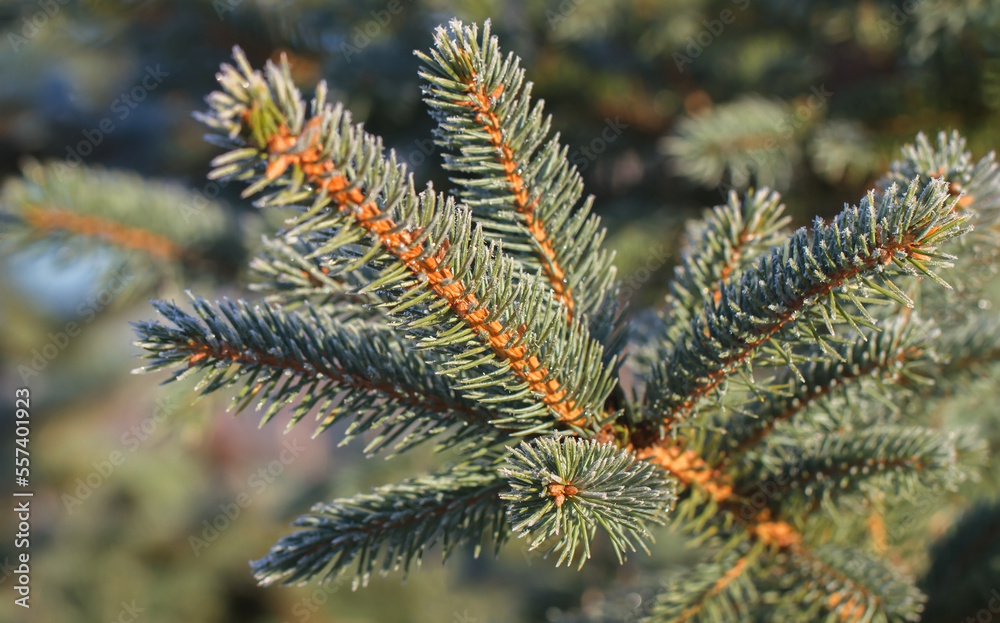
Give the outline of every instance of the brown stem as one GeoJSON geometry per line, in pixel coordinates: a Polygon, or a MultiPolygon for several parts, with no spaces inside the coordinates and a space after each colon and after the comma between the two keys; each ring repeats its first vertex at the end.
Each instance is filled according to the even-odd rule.
{"type": "Polygon", "coordinates": [[[471,73],[464,81],[472,98],[462,104],[472,108],[475,121],[480,124],[487,133],[491,144],[495,148],[497,161],[503,168],[508,187],[513,196],[513,203],[516,211],[523,216],[525,226],[535,241],[542,260],[542,269],[556,296],[566,306],[568,319],[572,321],[575,304],[571,291],[565,281],[566,275],[558,260],[556,251],[544,223],[537,217],[536,210],[539,198],[532,200],[526,182],[521,174],[521,165],[514,160],[512,149],[504,137],[500,119],[495,111],[495,102],[503,92],[503,84],[499,85],[492,93],[487,93],[484,86],[475,80],[475,73],[471,73]]]}
{"type": "MultiPolygon", "coordinates": [[[[835,383],[827,383],[819,387],[815,387],[803,395],[797,396],[797,400],[777,415],[762,422],[762,426],[751,435],[743,439],[739,443],[724,460],[723,465],[728,465],[734,459],[758,443],[775,429],[778,424],[788,420],[814,402],[820,399],[847,382],[869,374],[879,368],[890,369],[897,363],[914,357],[919,354],[919,349],[911,348],[884,362],[873,360],[867,365],[859,368],[856,372],[851,371],[838,378],[835,383]]],[[[898,377],[898,374],[892,374],[891,377],[898,377]]]]}
{"type": "Polygon", "coordinates": [[[64,231],[78,235],[96,238],[123,248],[139,251],[167,260],[181,260],[186,254],[185,250],[164,236],[102,218],[54,208],[46,208],[30,205],[25,207],[23,214],[25,221],[33,227],[43,232],[64,231]]]}
{"type": "Polygon", "coordinates": [[[380,382],[353,374],[343,368],[312,364],[314,371],[296,359],[279,357],[269,353],[263,353],[237,349],[227,344],[214,345],[190,341],[187,345],[187,350],[191,353],[188,359],[189,368],[206,360],[225,361],[247,365],[260,365],[279,370],[286,370],[302,376],[309,376],[316,372],[336,383],[363,390],[376,391],[399,403],[427,408],[437,412],[460,414],[465,420],[486,424],[491,419],[489,415],[476,411],[465,406],[449,403],[435,396],[427,396],[411,389],[402,389],[395,384],[380,382]]]}
{"type": "Polygon", "coordinates": [[[732,248],[728,256],[724,261],[719,280],[714,285],[709,294],[709,299],[718,304],[721,297],[721,290],[735,271],[736,267],[744,252],[747,244],[754,238],[749,231],[747,222],[744,224],[736,243],[732,248]]]}
{"type": "Polygon", "coordinates": [[[542,402],[555,412],[562,422],[583,427],[587,422],[584,408],[568,396],[568,392],[535,355],[529,355],[527,346],[519,341],[524,328],[507,328],[498,320],[487,321],[492,312],[480,303],[474,293],[461,281],[456,278],[451,268],[441,264],[449,245],[447,240],[442,241],[437,252],[430,255],[418,240],[420,232],[410,228],[402,229],[372,201],[365,202],[365,193],[358,187],[351,188],[345,177],[337,171],[330,160],[324,159],[316,143],[317,134],[311,130],[320,123],[320,117],[315,117],[306,124],[305,132],[311,134],[313,142],[304,149],[291,153],[285,153],[297,144],[299,137],[291,135],[284,125],[268,140],[267,149],[272,157],[265,174],[270,180],[278,177],[290,165],[298,166],[307,180],[317,188],[323,190],[340,211],[350,213],[355,223],[377,239],[382,248],[405,265],[413,275],[420,277],[433,292],[447,303],[452,310],[466,325],[487,342],[497,356],[508,363],[511,371],[541,397],[542,402]]]}
{"type": "Polygon", "coordinates": [[[742,556],[736,562],[731,569],[724,573],[714,585],[704,592],[698,601],[684,610],[678,619],[678,623],[683,623],[689,620],[700,612],[704,606],[705,601],[719,594],[745,571],[748,564],[748,556],[742,556]]]}
{"type": "Polygon", "coordinates": [[[891,241],[880,249],[877,253],[856,265],[853,264],[828,277],[826,282],[817,284],[790,302],[782,312],[772,319],[770,323],[759,327],[754,339],[744,342],[742,348],[719,363],[715,370],[705,375],[688,393],[684,400],[670,408],[664,416],[664,425],[668,430],[677,421],[692,412],[700,399],[707,395],[721,384],[726,378],[731,370],[743,363],[752,356],[756,349],[797,318],[799,312],[810,300],[824,298],[847,281],[879,265],[886,265],[891,262],[896,254],[901,252],[907,256],[920,258],[925,257],[916,252],[921,244],[907,236],[901,240],[891,241]]]}

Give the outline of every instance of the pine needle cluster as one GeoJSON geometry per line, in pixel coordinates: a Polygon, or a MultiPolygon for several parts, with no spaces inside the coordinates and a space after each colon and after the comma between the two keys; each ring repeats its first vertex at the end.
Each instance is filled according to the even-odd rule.
{"type": "MultiPolygon", "coordinates": [[[[498,551],[514,538],[554,556],[556,563],[581,566],[606,542],[621,561],[639,549],[650,551],[658,525],[684,533],[705,552],[702,563],[667,577],[645,616],[650,621],[784,620],[917,621],[927,599],[906,571],[858,544],[884,514],[930,492],[954,491],[984,454],[981,442],[934,427],[925,408],[999,353],[1000,321],[977,304],[996,259],[1000,173],[992,155],[974,163],[959,136],[918,137],[878,185],[832,219],[790,232],[781,195],[767,187],[736,194],[692,224],[669,293],[652,325],[630,333],[603,227],[582,184],[515,54],[503,54],[489,28],[454,22],[435,31],[433,48],[419,53],[424,94],[453,186],[449,193],[417,186],[405,163],[329,98],[324,82],[307,101],[293,82],[287,60],[254,70],[239,49],[218,74],[219,87],[199,117],[224,152],[213,160],[212,179],[239,182],[259,208],[281,208],[291,215],[250,264],[260,302],[190,300],[186,306],[158,300],[160,319],[135,324],[148,364],[142,371],[172,370],[171,380],[197,376],[199,393],[234,390],[233,408],[261,410],[263,422],[287,412],[289,427],[314,419],[317,433],[344,422],[347,439],[364,437],[368,454],[397,454],[429,441],[461,458],[456,464],[357,496],[318,504],[252,568],[262,584],[288,584],[352,573],[357,586],[377,571],[408,570],[433,546],[448,556],[466,545],[498,551]]],[[[689,174],[714,183],[732,163],[691,159],[689,174]]],[[[694,138],[731,134],[732,118],[687,129],[694,138]]],[[[771,179],[780,181],[793,154],[778,151],[771,179]]],[[[761,101],[762,128],[781,120],[761,101]]],[[[670,147],[679,157],[697,147],[693,138],[670,147]]]]}

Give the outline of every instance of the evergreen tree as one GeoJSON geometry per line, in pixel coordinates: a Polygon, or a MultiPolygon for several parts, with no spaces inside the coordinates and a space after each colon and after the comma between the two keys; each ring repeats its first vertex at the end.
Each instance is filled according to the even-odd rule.
{"type": "MultiPolygon", "coordinates": [[[[173,369],[172,381],[196,375],[201,394],[234,388],[236,411],[254,405],[266,422],[287,406],[290,427],[310,415],[318,433],[344,421],[347,438],[365,437],[369,454],[396,454],[431,440],[458,459],[440,471],[316,506],[252,568],[261,584],[288,584],[352,573],[357,586],[373,573],[408,568],[438,544],[446,557],[461,545],[498,550],[514,537],[566,564],[584,566],[597,539],[607,539],[618,558],[653,547],[654,526],[667,524],[704,550],[703,562],[667,576],[644,616],[651,621],[774,619],[918,620],[927,600],[915,581],[890,561],[860,545],[885,516],[935,491],[955,491],[984,457],[984,445],[972,435],[943,430],[931,412],[970,372],[997,359],[1000,325],[984,302],[996,261],[1000,176],[992,154],[975,163],[958,134],[917,138],[875,188],[830,220],[790,232],[779,193],[766,188],[735,192],[692,225],[666,301],[652,320],[632,323],[618,296],[615,269],[582,182],[514,55],[502,53],[488,29],[454,22],[436,32],[433,49],[420,53],[424,93],[455,192],[418,189],[405,164],[328,98],[324,83],[308,103],[294,86],[287,61],[254,71],[238,48],[200,118],[226,152],[214,159],[211,179],[239,181],[260,208],[280,209],[289,218],[250,264],[260,302],[190,299],[190,312],[174,302],[154,302],[163,319],[135,325],[150,371],[173,369]]],[[[668,147],[700,182],[718,183],[727,169],[761,180],[765,173],[731,161],[699,162],[699,141],[734,131],[722,112],[682,131],[668,147]]],[[[767,181],[780,184],[794,154],[771,149],[767,181]]],[[[933,600],[945,559],[920,584],[933,600]]],[[[981,508],[965,522],[981,528],[996,512],[981,508]]],[[[28,224],[41,218],[29,209],[20,214],[28,224]]],[[[757,102],[766,127],[770,104],[757,102]]]]}

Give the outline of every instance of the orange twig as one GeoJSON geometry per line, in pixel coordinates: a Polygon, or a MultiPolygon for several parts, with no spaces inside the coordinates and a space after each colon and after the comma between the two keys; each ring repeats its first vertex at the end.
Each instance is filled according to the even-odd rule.
{"type": "Polygon", "coordinates": [[[674,476],[684,486],[696,486],[705,491],[717,502],[727,501],[733,494],[733,487],[728,481],[726,474],[713,468],[692,450],[686,450],[678,443],[667,445],[664,441],[637,450],[637,459],[647,461],[664,469],[674,476]]]}
{"type": "Polygon", "coordinates": [[[186,252],[172,241],[161,235],[98,217],[84,215],[69,211],[55,208],[44,208],[36,206],[27,206],[23,212],[24,219],[33,227],[41,231],[65,231],[75,234],[97,238],[123,248],[141,251],[168,260],[179,260],[186,252]]]}
{"type": "Polygon", "coordinates": [[[512,194],[516,211],[524,217],[525,227],[537,243],[539,252],[543,259],[542,268],[555,294],[566,305],[568,318],[572,319],[574,308],[574,301],[571,291],[565,281],[566,277],[565,272],[558,261],[557,255],[545,226],[535,212],[539,198],[531,199],[526,183],[520,172],[522,167],[513,159],[513,150],[504,138],[500,120],[494,109],[496,100],[502,95],[504,84],[499,85],[492,93],[487,93],[484,86],[475,82],[475,74],[471,73],[464,81],[472,99],[462,103],[473,109],[474,119],[483,126],[484,130],[488,133],[490,142],[496,150],[497,160],[503,168],[508,187],[512,194]]]}
{"type": "Polygon", "coordinates": [[[736,270],[736,266],[741,258],[745,249],[746,244],[751,241],[754,237],[749,231],[745,223],[736,243],[731,250],[723,265],[719,281],[713,286],[709,297],[714,303],[718,303],[721,297],[721,289],[728,281],[733,272],[736,270]]]}
{"type": "MultiPolygon", "coordinates": [[[[795,320],[797,312],[812,298],[823,298],[848,280],[880,264],[885,265],[890,263],[897,252],[904,252],[906,256],[913,257],[921,246],[919,242],[908,237],[885,247],[875,256],[860,264],[847,267],[829,277],[827,282],[814,286],[788,305],[786,310],[772,320],[770,324],[760,326],[757,338],[744,344],[739,350],[721,362],[715,371],[705,375],[697,386],[688,394],[686,399],[670,409],[665,416],[664,424],[668,429],[676,421],[691,412],[701,398],[707,395],[722,383],[728,375],[728,371],[746,360],[755,350],[787,325],[795,320]]],[[[928,230],[927,235],[931,234],[934,230],[928,230]]]]}
{"type": "MultiPolygon", "coordinates": [[[[730,451],[723,461],[723,465],[729,464],[733,458],[741,454],[772,432],[778,424],[790,419],[797,413],[801,412],[809,405],[828,394],[848,381],[862,377],[881,367],[887,370],[891,370],[894,364],[919,356],[921,351],[917,348],[908,348],[898,355],[883,363],[874,361],[854,372],[845,373],[836,383],[830,383],[810,389],[805,395],[801,396],[785,410],[766,421],[760,428],[751,435],[740,441],[739,445],[730,451]]],[[[898,378],[899,374],[894,372],[893,377],[898,378]]]]}
{"type": "Polygon", "coordinates": [[[685,609],[681,614],[678,620],[681,623],[689,620],[696,615],[702,610],[705,601],[709,598],[719,594],[730,584],[744,572],[748,564],[748,560],[747,556],[743,556],[708,590],[703,594],[701,599],[695,604],[685,609]]]}
{"type": "Polygon", "coordinates": [[[772,519],[770,510],[766,508],[760,511],[752,520],[747,528],[748,533],[763,544],[781,549],[789,549],[795,551],[799,551],[802,545],[802,535],[790,524],[784,521],[772,519]]]}
{"type": "MultiPolygon", "coordinates": [[[[519,342],[524,328],[508,329],[498,320],[487,321],[491,313],[461,281],[456,279],[452,268],[440,265],[449,243],[444,240],[434,255],[426,253],[423,244],[416,241],[420,232],[401,228],[390,218],[386,217],[374,202],[365,202],[365,193],[357,187],[349,188],[349,182],[337,171],[330,160],[324,159],[316,143],[317,135],[312,133],[313,143],[294,153],[287,153],[297,142],[299,137],[290,135],[287,127],[283,126],[268,142],[267,151],[273,156],[266,169],[266,177],[277,178],[290,165],[298,166],[310,183],[325,191],[341,211],[351,213],[357,224],[378,240],[381,246],[405,265],[412,274],[421,276],[434,293],[446,301],[451,309],[476,333],[485,338],[496,355],[509,363],[511,371],[541,397],[542,402],[558,414],[560,420],[570,424],[582,426],[586,424],[584,409],[568,396],[568,392],[535,355],[529,356],[527,346],[519,342]]],[[[310,132],[320,122],[317,116],[306,124],[305,132],[310,132]]]]}

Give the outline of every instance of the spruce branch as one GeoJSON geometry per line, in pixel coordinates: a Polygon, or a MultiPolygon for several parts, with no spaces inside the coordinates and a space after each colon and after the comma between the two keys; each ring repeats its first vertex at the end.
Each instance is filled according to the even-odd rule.
{"type": "Polygon", "coordinates": [[[805,615],[821,616],[824,611],[832,614],[836,620],[846,622],[878,621],[885,622],[918,621],[926,598],[914,585],[912,578],[880,561],[850,547],[827,546],[813,550],[797,548],[788,551],[789,568],[786,572],[786,582],[796,582],[799,586],[791,588],[789,597],[799,604],[811,604],[805,615]]]}
{"type": "Polygon", "coordinates": [[[170,380],[179,380],[199,370],[203,375],[197,389],[204,395],[230,386],[241,387],[232,404],[238,412],[256,400],[256,410],[263,411],[261,425],[270,420],[282,406],[294,405],[288,429],[314,411],[318,422],[314,437],[341,419],[352,422],[345,434],[345,442],[364,433],[379,431],[365,449],[371,454],[388,447],[400,452],[415,443],[437,435],[446,435],[445,444],[473,444],[482,448],[498,442],[501,430],[490,425],[496,414],[481,403],[459,396],[442,378],[434,374],[434,358],[427,360],[398,342],[392,331],[376,325],[332,321],[312,307],[296,312],[269,305],[252,308],[244,302],[227,301],[214,305],[199,298],[191,299],[197,316],[189,315],[174,304],[156,300],[153,305],[173,327],[153,322],[136,323],[138,343],[152,363],[136,372],[151,372],[166,368],[179,368],[170,380]]]}
{"type": "Polygon", "coordinates": [[[754,179],[759,186],[784,188],[788,186],[794,165],[802,159],[797,137],[790,126],[791,114],[787,103],[765,99],[758,96],[748,96],[712,108],[701,116],[683,118],[678,124],[675,133],[662,141],[662,148],[680,175],[708,188],[719,186],[727,176],[732,186],[745,189],[754,179]]]}
{"type": "Polygon", "coordinates": [[[935,319],[943,326],[961,325],[971,321],[976,305],[988,295],[989,285],[994,282],[997,261],[1000,257],[1000,168],[992,152],[975,162],[966,148],[966,141],[956,132],[948,133],[940,132],[935,145],[923,134],[918,135],[915,144],[904,146],[901,151],[901,159],[893,163],[890,172],[880,183],[884,188],[908,175],[910,179],[917,176],[922,180],[940,179],[947,183],[949,191],[956,199],[956,209],[968,214],[975,231],[958,241],[956,267],[952,281],[956,289],[948,296],[941,296],[937,293],[924,293],[918,290],[924,315],[935,319]]]}
{"type": "Polygon", "coordinates": [[[311,304],[340,319],[373,319],[382,317],[376,308],[386,301],[376,293],[363,288],[376,279],[379,271],[361,267],[355,270],[336,270],[337,265],[346,261],[357,261],[360,251],[354,252],[348,247],[340,249],[329,256],[320,255],[316,245],[304,241],[264,237],[260,253],[250,261],[251,290],[264,294],[267,302],[289,308],[294,308],[305,303],[311,304]]]}
{"type": "Polygon", "coordinates": [[[924,186],[914,181],[904,193],[886,192],[879,201],[871,192],[856,206],[845,209],[829,225],[818,220],[812,231],[798,230],[784,246],[774,249],[743,274],[739,281],[725,285],[717,302],[708,302],[705,317],[694,317],[654,371],[648,394],[649,409],[668,428],[687,417],[702,399],[718,387],[734,370],[751,362],[755,354],[764,346],[782,347],[771,340],[788,328],[807,332],[818,342],[836,321],[870,325],[874,319],[848,309],[865,309],[859,297],[874,293],[912,305],[912,301],[891,281],[901,275],[925,275],[944,283],[930,268],[950,265],[951,256],[940,251],[939,245],[965,232],[966,216],[955,213],[944,183],[934,179],[924,186]]]}
{"type": "MultiPolygon", "coordinates": [[[[787,391],[766,391],[743,412],[728,418],[718,418],[715,427],[726,432],[713,436],[719,451],[717,460],[728,465],[770,436],[780,424],[808,411],[818,403],[839,394],[855,395],[872,385],[872,392],[883,392],[889,383],[896,381],[913,382],[928,382],[917,372],[933,362],[929,349],[930,341],[940,335],[940,331],[932,329],[914,316],[893,318],[878,331],[865,329],[852,340],[834,345],[835,356],[831,358],[825,349],[813,345],[804,355],[806,362],[783,374],[777,385],[791,388],[787,391]]],[[[794,436],[786,442],[792,447],[801,442],[794,436]]],[[[703,454],[714,455],[716,450],[705,448],[703,454]]]]}
{"type": "Polygon", "coordinates": [[[141,251],[156,259],[171,261],[180,261],[185,254],[183,249],[168,238],[159,234],[93,216],[86,216],[70,211],[57,208],[44,208],[32,205],[26,205],[21,214],[25,225],[39,233],[41,237],[47,237],[53,234],[86,237],[131,251],[141,251]]]}
{"type": "Polygon", "coordinates": [[[0,218],[10,222],[3,235],[19,249],[43,240],[54,240],[80,250],[96,247],[110,248],[153,265],[177,265],[192,271],[234,271],[242,251],[242,241],[231,233],[234,228],[224,206],[175,184],[149,180],[128,172],[56,162],[45,163],[29,162],[23,166],[23,176],[6,180],[0,192],[0,218]],[[224,261],[220,255],[223,250],[231,257],[224,261]]]}
{"type": "MultiPolygon", "coordinates": [[[[911,149],[893,172],[904,185],[887,184],[831,220],[786,236],[780,196],[767,189],[731,196],[693,228],[653,348],[659,355],[637,401],[615,384],[622,331],[610,255],[601,248],[604,232],[561,145],[513,54],[504,57],[489,30],[456,22],[437,31],[433,50],[420,54],[427,98],[460,200],[428,189],[419,193],[408,170],[340,106],[328,103],[325,83],[308,103],[294,86],[286,60],[256,72],[237,48],[234,66],[223,66],[202,119],[226,151],[213,161],[212,178],[240,180],[259,207],[292,208],[295,215],[252,265],[265,304],[194,301],[193,315],[168,302],[155,304],[167,320],[136,325],[152,369],[173,368],[175,378],[198,376],[200,393],[235,388],[237,410],[256,402],[265,422],[288,405],[292,424],[315,413],[321,430],[339,420],[349,424],[346,436],[373,435],[368,451],[402,450],[431,437],[477,458],[445,471],[316,507],[253,568],[262,584],[328,580],[352,566],[356,585],[367,582],[372,572],[411,568],[430,546],[442,545],[446,557],[463,543],[501,545],[511,532],[568,564],[585,564],[600,527],[620,561],[651,540],[651,524],[671,521],[709,550],[706,561],[656,600],[652,620],[711,620],[784,614],[792,609],[834,620],[912,620],[922,599],[907,578],[838,544],[844,531],[822,532],[824,517],[920,489],[952,487],[963,478],[957,458],[976,442],[909,425],[875,425],[874,408],[916,394],[906,387],[943,362],[981,361],[996,352],[991,324],[980,342],[948,325],[943,359],[930,348],[939,336],[914,314],[897,308],[923,304],[921,278],[944,283],[934,271],[952,266],[943,245],[989,220],[1000,195],[1000,177],[990,157],[972,166],[959,139],[911,149]],[[819,412],[842,407],[860,423],[819,412]]],[[[725,154],[708,153],[722,136],[694,122],[684,132],[697,164],[690,174],[725,175],[731,152],[762,151],[780,168],[798,155],[768,146],[782,120],[772,114],[756,127],[743,121],[725,154]]]]}
{"type": "Polygon", "coordinates": [[[644,540],[652,538],[647,529],[647,523],[665,523],[666,515],[674,500],[673,486],[663,472],[612,445],[583,439],[542,437],[530,442],[523,442],[512,449],[499,473],[510,481],[510,490],[500,495],[508,504],[508,514],[513,532],[518,536],[531,538],[530,548],[534,549],[550,539],[558,538],[547,554],[559,552],[557,565],[573,563],[580,548],[579,567],[590,557],[590,544],[599,525],[607,532],[616,555],[621,561],[628,550],[636,551],[636,544],[649,553],[644,540]]]}
{"type": "Polygon", "coordinates": [[[907,144],[901,150],[901,158],[892,163],[889,172],[879,183],[882,188],[888,188],[892,183],[901,184],[918,177],[922,180],[943,179],[949,183],[949,192],[956,196],[961,196],[957,203],[958,208],[972,210],[976,215],[974,222],[978,230],[996,224],[1000,216],[1000,167],[995,160],[995,154],[991,152],[973,164],[972,153],[967,150],[967,141],[956,130],[949,133],[943,131],[938,133],[935,146],[924,133],[919,133],[914,144],[907,144]]]}
{"type": "Polygon", "coordinates": [[[667,300],[668,320],[671,327],[681,328],[695,315],[699,314],[708,300],[717,303],[721,296],[721,288],[735,279],[762,254],[783,239],[782,230],[790,220],[784,213],[784,207],[779,194],[768,189],[748,191],[742,201],[734,191],[730,191],[727,202],[706,212],[702,219],[692,222],[687,229],[687,240],[679,262],[674,271],[667,300]]]}
{"type": "Polygon", "coordinates": [[[717,559],[701,563],[691,569],[685,569],[683,573],[676,573],[667,580],[659,593],[648,617],[644,619],[644,623],[685,623],[703,621],[747,620],[753,607],[759,601],[759,595],[754,583],[754,567],[760,555],[759,549],[747,552],[729,551],[717,559]]]}
{"type": "Polygon", "coordinates": [[[462,382],[461,388],[492,392],[487,397],[506,410],[508,421],[534,432],[556,423],[585,428],[601,414],[603,402],[613,386],[613,358],[607,362],[602,345],[579,323],[565,323],[565,309],[542,278],[522,274],[498,245],[486,243],[480,228],[473,228],[471,213],[429,190],[418,195],[404,166],[396,163],[394,153],[385,159],[380,141],[351,123],[349,112],[326,103],[326,86],[321,84],[312,103],[312,117],[305,119],[305,104],[292,83],[288,66],[267,65],[266,76],[251,69],[239,50],[235,50],[237,68],[225,66],[218,78],[224,90],[209,96],[211,110],[199,118],[226,137],[223,141],[236,149],[216,158],[212,177],[230,177],[251,182],[244,196],[272,189],[257,202],[262,206],[296,205],[302,211],[288,235],[321,237],[323,253],[363,241],[370,247],[353,265],[372,260],[386,263],[371,286],[390,298],[386,313],[402,320],[398,326],[425,348],[447,350],[455,358],[444,373],[453,375],[476,366],[492,366],[492,371],[462,382]]]}
{"type": "Polygon", "coordinates": [[[818,447],[801,450],[798,457],[790,458],[775,468],[767,469],[762,473],[741,478],[736,489],[746,496],[762,482],[777,483],[780,492],[772,500],[789,515],[794,517],[803,509],[810,510],[824,505],[830,510],[845,495],[856,493],[867,496],[873,491],[894,491],[902,498],[912,497],[918,488],[953,487],[962,478],[957,462],[956,436],[921,427],[879,426],[862,430],[826,435],[818,447]]]}
{"type": "Polygon", "coordinates": [[[531,271],[539,266],[558,299],[565,305],[570,323],[575,316],[589,317],[602,307],[612,304],[616,289],[612,255],[601,247],[605,232],[598,217],[591,214],[592,196],[576,207],[583,192],[583,182],[575,167],[570,165],[557,135],[547,140],[552,118],[543,114],[543,102],[531,103],[531,82],[525,82],[525,72],[515,55],[502,56],[496,37],[491,37],[489,20],[484,23],[481,37],[477,25],[466,26],[456,19],[447,28],[439,27],[435,34],[435,47],[428,53],[416,52],[424,64],[419,74],[426,81],[425,100],[438,124],[437,143],[448,151],[444,154],[445,168],[454,172],[460,199],[468,204],[489,235],[503,240],[506,251],[511,252],[531,271]]]}
{"type": "Polygon", "coordinates": [[[373,571],[385,574],[392,570],[408,571],[413,564],[419,566],[426,550],[440,543],[445,560],[459,546],[474,542],[477,556],[484,541],[490,540],[498,550],[509,534],[503,505],[498,496],[507,483],[497,476],[492,465],[480,462],[456,465],[442,474],[421,477],[377,488],[371,493],[315,506],[310,514],[298,518],[292,525],[301,529],[282,538],[265,557],[252,563],[255,576],[262,585],[303,583],[311,579],[331,580],[348,567],[357,564],[352,586],[366,585],[373,571]]]}

